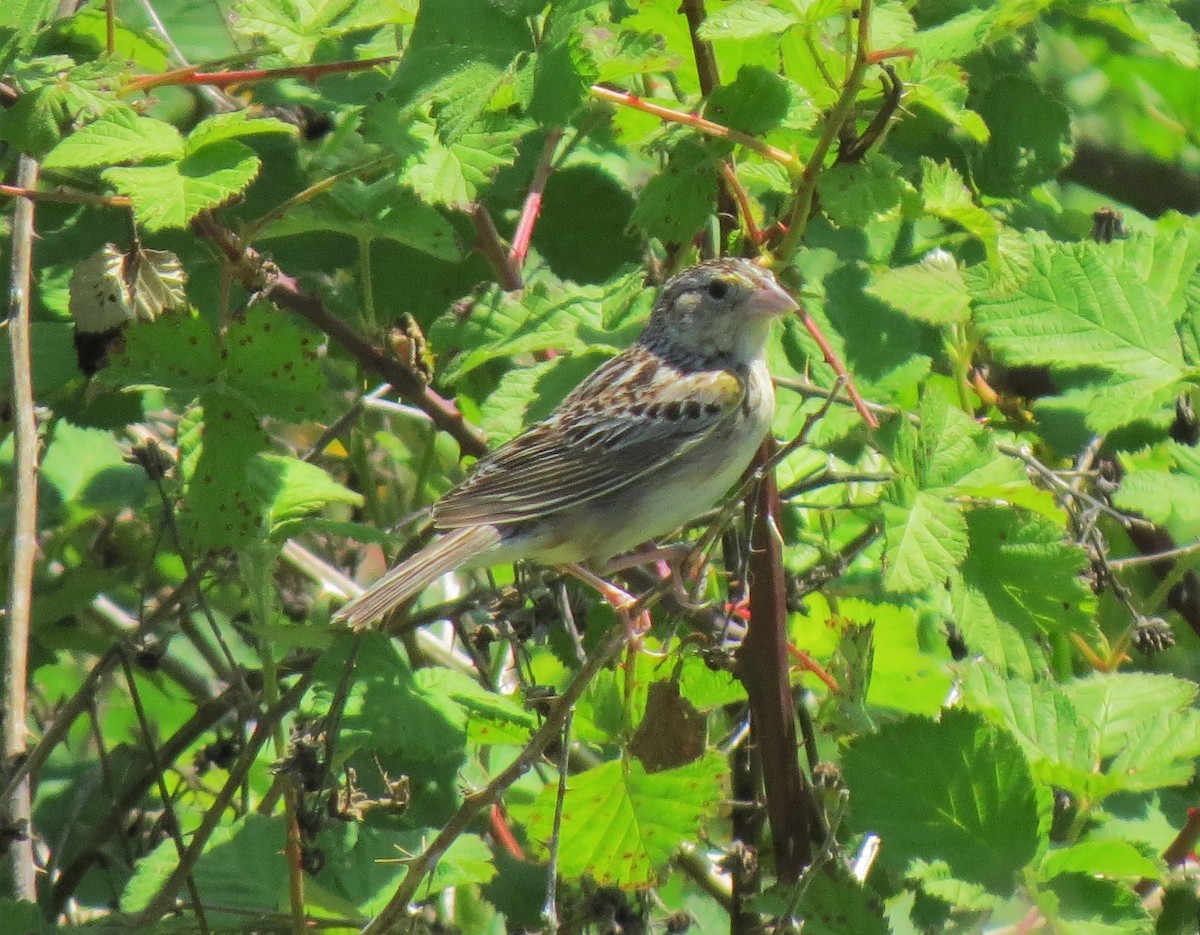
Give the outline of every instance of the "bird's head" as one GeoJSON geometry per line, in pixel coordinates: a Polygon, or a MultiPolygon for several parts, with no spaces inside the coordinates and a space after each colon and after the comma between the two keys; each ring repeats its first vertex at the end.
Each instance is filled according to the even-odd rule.
{"type": "Polygon", "coordinates": [[[747,363],[761,356],[764,350],[771,319],[795,311],[799,306],[782,288],[769,271],[746,259],[728,258],[706,262],[682,272],[667,282],[660,293],[642,341],[657,349],[675,348],[707,358],[725,356],[738,363],[747,363]]]}

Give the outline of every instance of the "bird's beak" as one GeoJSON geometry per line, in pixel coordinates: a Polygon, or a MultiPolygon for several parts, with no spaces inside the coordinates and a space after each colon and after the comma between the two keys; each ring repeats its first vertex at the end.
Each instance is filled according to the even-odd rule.
{"type": "Polygon", "coordinates": [[[747,301],[746,309],[749,314],[758,317],[776,317],[797,311],[801,307],[778,283],[772,282],[758,289],[747,301]]]}

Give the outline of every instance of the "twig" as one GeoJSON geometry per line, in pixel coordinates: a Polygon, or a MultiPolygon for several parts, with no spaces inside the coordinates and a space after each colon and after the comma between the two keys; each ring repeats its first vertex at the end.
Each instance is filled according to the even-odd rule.
{"type": "MultiPolygon", "coordinates": [[[[27,673],[33,576],[37,547],[37,501],[38,430],[34,406],[30,335],[30,305],[35,208],[33,201],[23,197],[17,202],[12,223],[9,308],[7,317],[12,373],[11,415],[14,435],[14,504],[12,559],[9,584],[9,610],[6,630],[4,672],[4,772],[13,768],[27,753],[27,673]]],[[[37,893],[31,829],[31,787],[27,776],[13,786],[1,805],[5,826],[15,831],[8,847],[13,877],[13,894],[22,901],[37,902],[37,893]]],[[[17,183],[22,189],[34,189],[37,184],[39,164],[23,154],[18,159],[17,183]]]]}
{"type": "Polygon", "coordinates": [[[367,70],[378,65],[396,61],[400,56],[392,55],[359,61],[343,61],[268,69],[231,70],[218,72],[199,72],[195,66],[187,66],[163,74],[142,76],[124,85],[118,93],[124,96],[162,86],[206,85],[221,88],[236,84],[275,80],[288,77],[301,77],[312,83],[327,75],[367,70]]]}
{"type": "Polygon", "coordinates": [[[191,873],[239,787],[246,781],[249,771],[261,749],[271,737],[276,725],[293,710],[309,686],[313,674],[309,671],[299,678],[295,684],[281,696],[279,702],[266,711],[259,719],[254,731],[223,785],[192,836],[187,851],[145,909],[136,916],[131,927],[135,928],[149,925],[161,918],[171,907],[179,889],[191,873]]]}
{"type": "Polygon", "coordinates": [[[547,747],[560,736],[563,726],[582,694],[602,668],[622,650],[629,638],[625,623],[618,623],[595,651],[551,708],[544,722],[510,765],[500,772],[479,792],[467,796],[459,809],[422,853],[409,863],[408,871],[384,909],[361,930],[360,935],[382,935],[402,920],[421,883],[455,840],[518,779],[538,761],[547,747]]]}
{"type": "Polygon", "coordinates": [[[1118,559],[1109,559],[1107,563],[1108,567],[1115,570],[1187,556],[1200,551],[1200,541],[1187,546],[1182,546],[1146,555],[1141,555],[1118,559]]]}
{"type": "Polygon", "coordinates": [[[250,292],[264,292],[278,305],[300,315],[339,344],[365,368],[387,380],[400,394],[429,415],[435,425],[455,438],[464,454],[480,456],[488,451],[484,436],[477,428],[466,421],[453,403],[437,394],[410,368],[372,345],[353,328],[329,312],[319,298],[302,290],[296,279],[276,269],[268,269],[261,256],[208,214],[202,214],[192,223],[196,231],[212,241],[231,264],[235,276],[250,292]]]}
{"type": "Polygon", "coordinates": [[[509,255],[489,213],[484,205],[478,203],[472,206],[470,216],[476,235],[476,246],[488,261],[496,275],[497,280],[506,291],[517,291],[524,287],[519,268],[510,261],[509,255]]]}
{"type": "Polygon", "coordinates": [[[563,135],[561,127],[548,131],[541,155],[529,188],[518,223],[513,235],[512,245],[507,256],[507,265],[518,272],[523,266],[527,253],[533,230],[541,208],[544,190],[552,168],[553,158],[557,146],[563,135]]]}
{"type": "Polygon", "coordinates": [[[100,207],[127,208],[132,206],[133,202],[131,198],[126,196],[106,196],[75,190],[61,188],[50,190],[38,190],[27,187],[0,184],[0,194],[12,197],[26,198],[35,201],[40,201],[86,205],[100,207]]]}
{"type": "Polygon", "coordinates": [[[796,156],[737,131],[699,116],[648,102],[628,92],[619,91],[594,84],[590,90],[594,95],[659,117],[666,120],[688,126],[708,135],[734,142],[782,165],[795,175],[804,172],[803,164],[796,156]]]}

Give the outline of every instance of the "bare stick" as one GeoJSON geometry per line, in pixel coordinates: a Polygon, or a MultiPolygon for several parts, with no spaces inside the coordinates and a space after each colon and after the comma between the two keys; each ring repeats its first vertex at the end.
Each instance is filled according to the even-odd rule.
{"type": "MultiPolygon", "coordinates": [[[[33,573],[37,548],[37,477],[38,433],[34,404],[30,341],[30,300],[35,209],[33,201],[24,197],[17,202],[12,223],[9,309],[7,318],[12,369],[12,420],[15,439],[13,544],[9,586],[10,599],[4,662],[4,772],[24,758],[27,750],[27,666],[33,573]]],[[[4,812],[4,825],[15,830],[8,848],[12,867],[13,893],[19,900],[33,902],[37,900],[34,857],[29,824],[31,816],[31,787],[28,776],[14,786],[0,806],[4,812]]],[[[37,187],[39,163],[23,154],[18,161],[17,185],[28,190],[37,187]]]]}

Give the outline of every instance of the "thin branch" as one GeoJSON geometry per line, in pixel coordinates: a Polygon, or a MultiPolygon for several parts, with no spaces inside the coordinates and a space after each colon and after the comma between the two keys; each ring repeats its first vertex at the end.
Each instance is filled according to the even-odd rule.
{"type": "MultiPolygon", "coordinates": [[[[12,221],[9,307],[7,319],[12,373],[11,415],[14,435],[14,504],[12,555],[9,585],[10,602],[5,643],[3,722],[5,773],[22,760],[27,752],[27,674],[33,575],[37,549],[37,500],[38,430],[34,407],[30,333],[30,307],[35,209],[33,201],[22,197],[17,203],[12,221]]],[[[37,902],[37,893],[31,828],[31,789],[28,776],[14,785],[2,803],[4,823],[12,835],[8,850],[12,869],[14,895],[22,901],[37,902]]],[[[39,164],[24,154],[18,160],[17,182],[22,189],[34,189],[37,184],[39,164]]]]}
{"type": "Polygon", "coordinates": [[[99,207],[128,208],[134,203],[131,198],[126,196],[105,196],[61,187],[53,190],[38,190],[27,187],[0,184],[0,195],[23,198],[38,201],[77,204],[99,207]]]}
{"type": "Polygon", "coordinates": [[[491,266],[501,286],[507,291],[517,291],[524,287],[519,266],[515,266],[510,260],[510,253],[506,249],[491,217],[485,206],[479,203],[472,206],[470,216],[476,235],[476,246],[491,266]]]}
{"type": "Polygon", "coordinates": [[[244,245],[234,233],[223,227],[210,214],[202,214],[192,224],[196,231],[213,242],[232,266],[233,274],[248,291],[263,293],[278,305],[300,315],[339,344],[365,368],[386,379],[401,395],[430,416],[435,425],[455,438],[464,454],[481,455],[488,451],[484,436],[477,428],[466,421],[453,403],[434,392],[415,372],[398,360],[372,345],[353,328],[329,312],[318,297],[302,290],[296,279],[268,265],[256,251],[244,245]]]}
{"type": "Polygon", "coordinates": [[[187,851],[145,909],[136,916],[132,924],[134,928],[152,924],[168,912],[174,903],[179,889],[191,873],[239,788],[246,780],[259,752],[271,737],[276,726],[286,716],[291,713],[309,686],[312,676],[311,671],[301,676],[293,686],[281,696],[279,702],[266,711],[259,719],[254,731],[223,785],[192,836],[187,851]]]}
{"type": "Polygon", "coordinates": [[[591,93],[601,98],[651,114],[665,120],[685,125],[711,136],[729,140],[781,164],[795,175],[804,172],[802,163],[796,156],[737,131],[699,116],[648,102],[630,93],[607,88],[600,85],[592,85],[591,93]]]}
{"type": "Polygon", "coordinates": [[[362,71],[379,65],[396,61],[400,56],[392,55],[359,61],[342,61],[269,69],[230,70],[218,72],[201,72],[194,66],[187,66],[163,74],[142,76],[124,85],[118,93],[124,96],[162,86],[202,85],[222,88],[237,84],[276,80],[289,77],[298,77],[314,82],[327,75],[362,71]]]}
{"type": "Polygon", "coordinates": [[[548,746],[561,736],[561,731],[575,704],[601,669],[621,651],[628,641],[628,631],[623,623],[618,623],[610,632],[604,643],[597,648],[550,710],[544,722],[510,765],[494,777],[483,790],[467,796],[459,809],[422,853],[410,862],[405,876],[383,910],[362,929],[360,935],[382,935],[403,920],[422,882],[456,839],[515,782],[539,760],[548,746]]]}
{"type": "Polygon", "coordinates": [[[533,230],[541,208],[544,190],[552,168],[554,153],[563,135],[561,127],[548,132],[541,155],[529,188],[517,226],[514,232],[512,245],[507,257],[507,265],[518,272],[523,266],[527,253],[533,230]]]}

